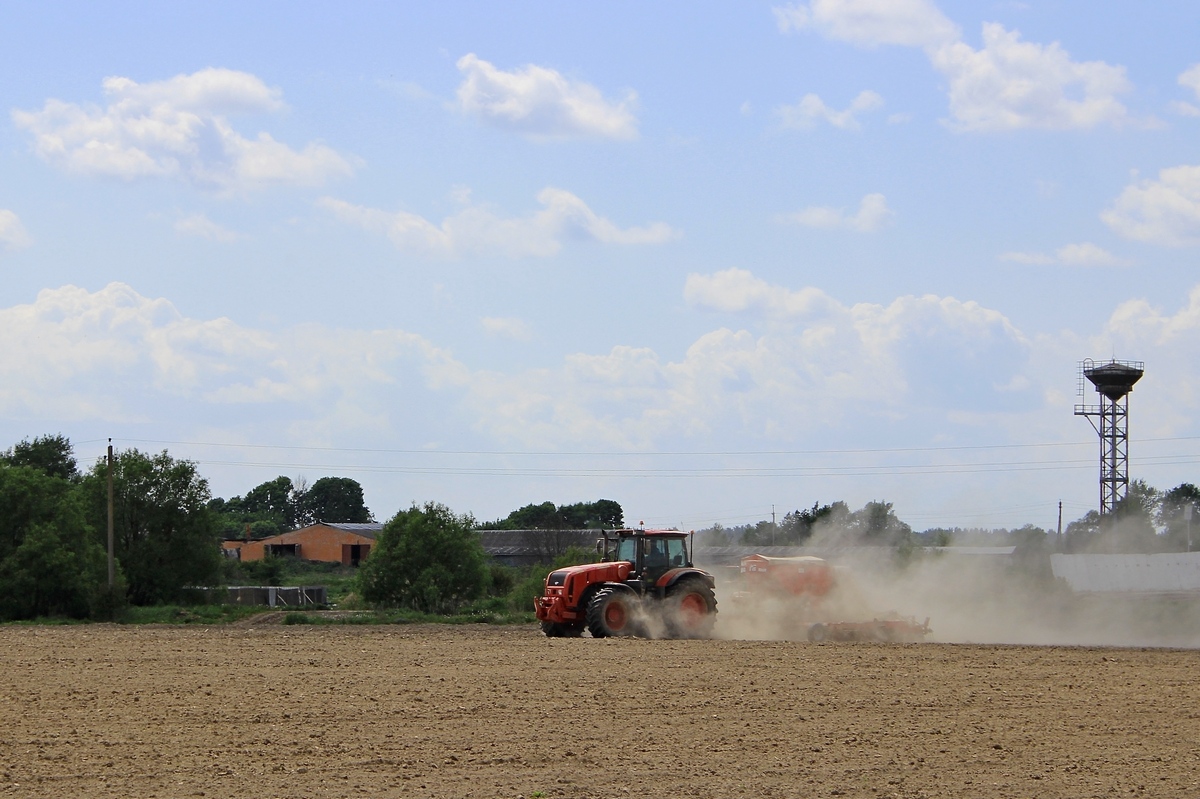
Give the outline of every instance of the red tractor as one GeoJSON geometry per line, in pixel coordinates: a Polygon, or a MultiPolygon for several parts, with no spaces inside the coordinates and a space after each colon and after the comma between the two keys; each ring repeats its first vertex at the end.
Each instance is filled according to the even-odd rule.
{"type": "Polygon", "coordinates": [[[579,565],[553,571],[547,576],[543,595],[535,600],[535,613],[548,637],[578,637],[586,629],[595,637],[664,635],[673,638],[702,638],[710,636],[717,611],[713,576],[691,565],[688,534],[678,530],[623,529],[605,533],[596,547],[603,552],[602,562],[579,565]]]}

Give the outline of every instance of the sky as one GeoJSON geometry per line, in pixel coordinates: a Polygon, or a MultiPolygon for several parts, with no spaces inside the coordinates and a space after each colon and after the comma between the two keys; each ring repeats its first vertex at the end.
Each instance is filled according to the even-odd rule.
{"type": "Polygon", "coordinates": [[[112,444],[194,460],[217,496],[236,496],[272,478],[354,477],[378,519],[429,500],[488,521],[529,503],[618,500],[630,521],[689,529],[754,522],[818,503],[888,501],[913,528],[1055,526],[1099,506],[1099,436],[1073,406],[1098,400],[1079,389],[1079,361],[1143,360],[1146,373],[1129,398],[1130,476],[1163,489],[1200,478],[1200,6],[1184,2],[931,2],[927,0],[814,0],[797,3],[558,3],[0,2],[0,448],[41,434],[67,434],[86,465],[112,444]]]}

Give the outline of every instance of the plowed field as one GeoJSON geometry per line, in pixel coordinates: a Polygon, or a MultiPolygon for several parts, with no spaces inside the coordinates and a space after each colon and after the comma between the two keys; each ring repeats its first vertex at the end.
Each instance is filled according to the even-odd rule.
{"type": "Polygon", "coordinates": [[[956,645],[813,644],[794,642],[546,639],[533,627],[332,627],[170,628],[90,627],[0,627],[0,796],[60,797],[658,797],[1200,797],[1200,653],[1195,651],[956,645]]]}

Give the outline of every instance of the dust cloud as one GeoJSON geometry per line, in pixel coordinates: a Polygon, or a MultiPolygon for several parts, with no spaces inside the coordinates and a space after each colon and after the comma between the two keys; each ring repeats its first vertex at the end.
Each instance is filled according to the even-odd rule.
{"type": "Polygon", "coordinates": [[[841,530],[825,530],[813,536],[804,552],[827,560],[835,570],[835,588],[822,599],[751,590],[736,563],[708,567],[717,579],[718,615],[715,637],[745,640],[805,640],[810,626],[818,622],[863,622],[891,618],[913,619],[918,625],[928,618],[930,631],[923,640],[944,643],[1200,648],[1200,597],[1160,595],[1080,595],[1050,573],[1049,551],[1007,554],[958,554],[944,550],[906,549],[889,546],[864,546],[841,530]]]}

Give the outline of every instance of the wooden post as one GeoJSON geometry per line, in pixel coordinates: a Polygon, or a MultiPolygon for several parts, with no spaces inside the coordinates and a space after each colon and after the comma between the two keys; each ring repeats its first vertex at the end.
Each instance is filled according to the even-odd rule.
{"type": "Polygon", "coordinates": [[[114,501],[113,478],[113,448],[110,437],[107,452],[107,550],[108,560],[107,567],[108,585],[110,592],[115,588],[114,530],[114,501]]]}
{"type": "Polygon", "coordinates": [[[1058,522],[1056,540],[1056,547],[1059,552],[1063,552],[1062,531],[1062,501],[1060,500],[1058,504],[1058,522]]]}

